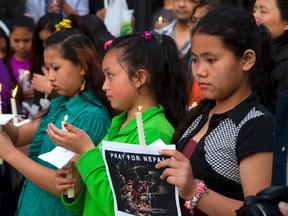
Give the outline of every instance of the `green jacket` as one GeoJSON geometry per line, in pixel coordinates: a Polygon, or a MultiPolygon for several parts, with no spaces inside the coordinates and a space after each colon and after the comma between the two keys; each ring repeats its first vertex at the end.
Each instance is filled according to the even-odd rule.
{"type": "MultiPolygon", "coordinates": [[[[105,216],[114,215],[114,206],[112,190],[111,190],[106,172],[105,164],[102,155],[101,150],[102,142],[95,148],[90,150],[81,156],[76,165],[82,177],[82,190],[78,197],[74,200],[69,200],[66,196],[62,196],[62,201],[68,209],[79,215],[90,216],[105,216]]],[[[169,144],[174,133],[174,127],[169,123],[164,114],[164,109],[160,104],[156,107],[153,107],[143,112],[142,117],[146,142],[148,145],[160,138],[164,143],[169,144]]],[[[103,140],[117,142],[135,144],[139,144],[136,122],[136,118],[133,118],[120,132],[119,130],[121,126],[125,121],[127,117],[127,112],[123,112],[122,114],[113,118],[111,126],[103,140]]]]}

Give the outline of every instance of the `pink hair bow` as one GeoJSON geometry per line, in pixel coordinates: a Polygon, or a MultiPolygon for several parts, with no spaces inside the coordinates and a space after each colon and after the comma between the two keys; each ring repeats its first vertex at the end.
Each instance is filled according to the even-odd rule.
{"type": "Polygon", "coordinates": [[[152,35],[147,31],[145,31],[143,37],[144,35],[145,40],[148,40],[152,38],[152,35]]]}
{"type": "Polygon", "coordinates": [[[104,50],[107,51],[107,50],[111,44],[112,44],[113,40],[109,40],[105,42],[104,45],[104,50]]]}

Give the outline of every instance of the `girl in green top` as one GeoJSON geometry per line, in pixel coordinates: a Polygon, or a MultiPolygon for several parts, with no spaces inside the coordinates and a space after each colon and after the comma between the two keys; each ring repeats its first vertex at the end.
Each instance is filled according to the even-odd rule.
{"type": "Polygon", "coordinates": [[[44,68],[53,87],[60,96],[51,101],[50,107],[48,113],[41,118],[32,121],[19,127],[15,127],[11,122],[3,127],[4,132],[0,134],[0,156],[19,171],[26,179],[20,197],[18,204],[18,209],[16,215],[27,215],[60,216],[75,215],[68,211],[62,203],[60,197],[61,193],[56,189],[54,181],[56,167],[38,158],[39,155],[50,151],[56,147],[56,144],[51,141],[46,131],[48,123],[52,123],[61,129],[61,122],[66,114],[68,117],[68,122],[82,129],[91,136],[94,143],[99,143],[106,134],[111,122],[109,113],[107,108],[109,104],[102,89],[105,78],[99,67],[99,58],[93,42],[84,32],[83,28],[80,30],[72,27],[77,24],[75,21],[69,29],[64,29],[52,34],[47,40],[44,52],[44,59],[45,64],[44,68]],[[16,148],[31,143],[28,157],[16,148]]]}
{"type": "MultiPolygon", "coordinates": [[[[142,106],[142,116],[146,141],[148,145],[160,138],[166,143],[170,143],[174,130],[185,113],[188,102],[188,81],[186,77],[185,67],[181,62],[180,55],[174,42],[169,36],[159,34],[155,32],[144,32],[127,35],[117,38],[113,41],[103,60],[102,69],[106,78],[102,88],[106,92],[106,96],[114,109],[124,111],[120,115],[113,118],[111,127],[103,140],[135,144],[139,144],[135,115],[138,106],[142,106]]],[[[94,215],[101,216],[114,215],[113,198],[101,153],[101,143],[95,148],[93,143],[89,137],[81,130],[70,124],[66,124],[67,132],[62,131],[57,129],[54,125],[50,124],[48,128],[48,133],[50,137],[54,142],[63,147],[71,150],[81,155],[76,165],[81,177],[81,181],[76,175],[74,179],[66,179],[65,175],[70,171],[66,169],[57,170],[56,185],[59,190],[63,192],[62,200],[67,208],[79,215],[94,215]],[[75,187],[76,199],[69,199],[65,196],[67,188],[75,187]]]]}

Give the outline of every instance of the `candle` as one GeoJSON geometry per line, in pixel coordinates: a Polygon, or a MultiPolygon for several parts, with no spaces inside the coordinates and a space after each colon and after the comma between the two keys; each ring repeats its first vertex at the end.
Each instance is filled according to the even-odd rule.
{"type": "MultiPolygon", "coordinates": [[[[66,178],[71,179],[73,176],[71,164],[71,161],[70,161],[64,166],[70,170],[70,173],[66,175],[66,178]]],[[[67,189],[67,194],[68,198],[74,198],[75,196],[75,192],[74,188],[71,188],[67,189]]]]}
{"type": "Polygon", "coordinates": [[[25,70],[23,71],[23,75],[22,86],[24,91],[26,91],[30,89],[30,83],[29,79],[30,75],[30,71],[29,70],[25,70]]]}
{"type": "Polygon", "coordinates": [[[197,106],[199,104],[197,102],[193,102],[191,106],[193,108],[197,106]]]}
{"type": "MultiPolygon", "coordinates": [[[[12,93],[12,98],[10,100],[12,110],[12,114],[15,115],[17,115],[17,109],[16,102],[15,98],[17,93],[18,87],[18,85],[16,85],[16,86],[12,93]]],[[[19,123],[18,122],[18,118],[15,116],[13,119],[13,124],[19,123]]]]}
{"type": "MultiPolygon", "coordinates": [[[[70,173],[66,175],[66,178],[70,178],[70,180],[73,176],[71,165],[71,161],[70,161],[64,166],[70,170],[70,173]]],[[[75,192],[74,188],[71,188],[67,189],[67,194],[68,198],[74,198],[75,196],[75,192]]],[[[68,119],[68,115],[65,115],[63,119],[63,121],[61,121],[62,129],[62,130],[67,131],[68,131],[64,126],[64,125],[68,119]]]]}
{"type": "Polygon", "coordinates": [[[104,8],[107,9],[108,7],[108,0],[104,0],[104,8]]]}
{"type": "Polygon", "coordinates": [[[142,115],[140,111],[141,111],[142,107],[143,106],[138,106],[137,108],[137,112],[135,113],[136,117],[136,121],[138,130],[138,137],[140,145],[146,145],[145,137],[144,132],[143,124],[142,119],[142,115]]]}
{"type": "MultiPolygon", "coordinates": [[[[2,88],[2,84],[0,84],[0,114],[2,114],[2,101],[1,94],[2,88]]],[[[3,160],[0,156],[0,165],[3,164],[3,160]]],[[[2,132],[2,125],[0,125],[0,132],[2,132]]]]}
{"type": "Polygon", "coordinates": [[[64,125],[68,119],[68,115],[65,115],[63,119],[63,121],[61,121],[62,129],[62,130],[67,131],[67,130],[64,126],[64,125]]]}

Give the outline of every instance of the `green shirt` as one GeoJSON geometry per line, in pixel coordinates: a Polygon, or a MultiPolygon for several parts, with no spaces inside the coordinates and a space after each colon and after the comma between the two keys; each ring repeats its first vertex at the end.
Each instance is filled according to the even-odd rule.
{"type": "MultiPolygon", "coordinates": [[[[110,216],[114,215],[114,210],[113,195],[111,190],[106,172],[105,164],[102,155],[101,150],[102,142],[95,148],[90,150],[81,156],[76,164],[82,178],[82,189],[80,194],[75,200],[69,199],[63,195],[62,198],[63,203],[67,206],[67,208],[79,215],[90,216],[110,216]]],[[[164,114],[164,109],[160,104],[156,107],[153,107],[143,112],[142,117],[146,142],[148,145],[160,138],[164,143],[169,144],[174,133],[174,127],[169,123],[164,114]]],[[[127,110],[121,114],[113,118],[111,126],[103,140],[110,141],[134,144],[138,144],[138,134],[136,122],[136,118],[133,118],[121,131],[120,128],[127,118],[127,110]]]]}
{"type": "MultiPolygon", "coordinates": [[[[39,127],[34,136],[29,152],[29,157],[36,162],[46,167],[56,170],[57,168],[49,163],[37,158],[41,154],[46,153],[54,149],[57,145],[51,141],[46,131],[48,123],[54,123],[56,127],[61,128],[61,122],[66,114],[68,118],[67,122],[85,131],[90,136],[94,143],[98,143],[106,135],[111,122],[109,114],[103,104],[99,101],[91,90],[83,92],[83,95],[91,100],[99,106],[97,106],[91,103],[79,96],[76,96],[69,100],[69,97],[61,96],[51,101],[50,109],[49,113],[42,118],[39,127]]],[[[28,180],[25,180],[18,204],[17,215],[24,216],[30,215],[53,216],[63,216],[74,215],[73,213],[69,212],[61,202],[61,199],[41,189],[28,180]]]]}

